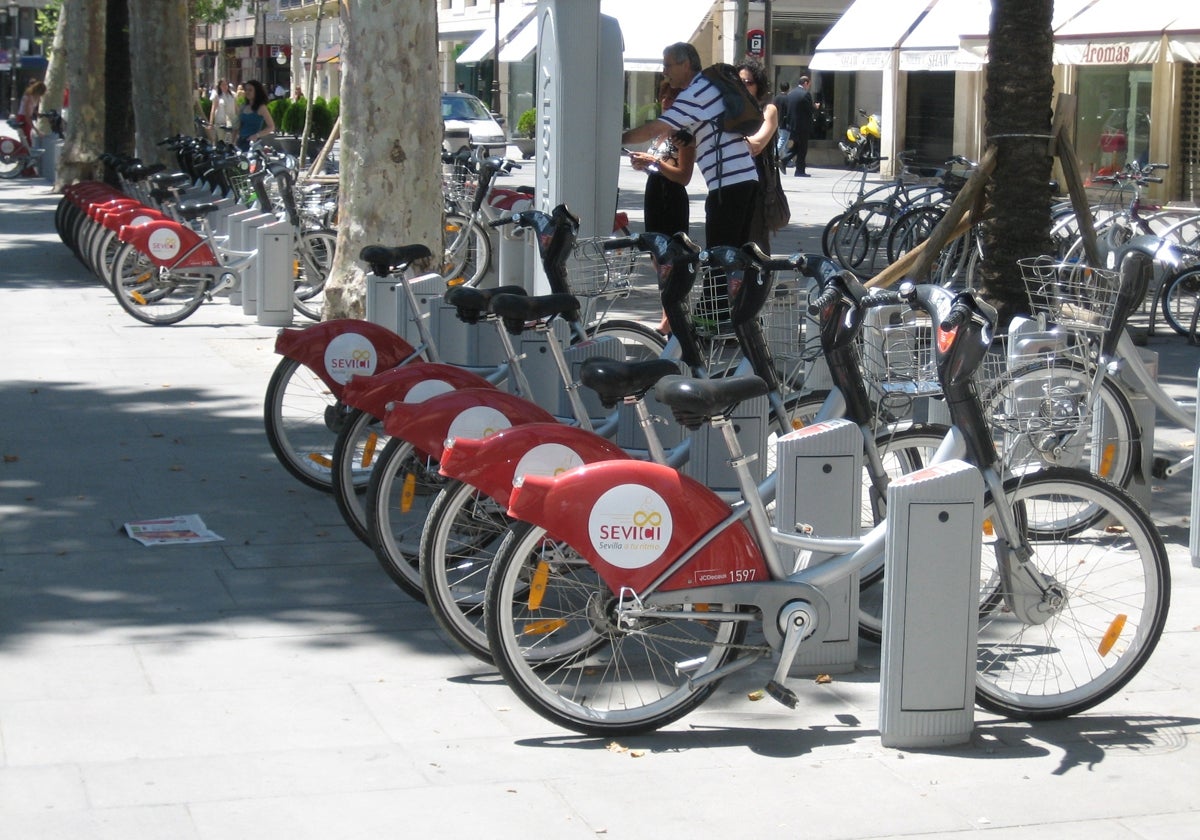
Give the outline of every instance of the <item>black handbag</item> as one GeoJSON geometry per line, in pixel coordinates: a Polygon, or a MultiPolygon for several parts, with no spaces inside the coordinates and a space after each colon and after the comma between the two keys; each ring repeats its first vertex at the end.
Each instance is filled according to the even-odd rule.
{"type": "Polygon", "coordinates": [[[759,171],[764,209],[764,219],[767,229],[773,232],[782,228],[790,222],[791,216],[790,206],[780,178],[774,139],[768,143],[759,156],[762,164],[759,171]]]}

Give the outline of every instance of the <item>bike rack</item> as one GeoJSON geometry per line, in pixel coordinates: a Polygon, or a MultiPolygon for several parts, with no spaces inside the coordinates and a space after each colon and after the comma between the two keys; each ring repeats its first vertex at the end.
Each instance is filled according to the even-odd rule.
{"type": "Polygon", "coordinates": [[[980,566],[982,535],[983,480],[978,470],[962,461],[951,461],[910,473],[893,480],[888,489],[879,724],[882,746],[896,748],[933,748],[969,742],[973,725],[980,566]]]}
{"type": "Polygon", "coordinates": [[[293,259],[292,253],[293,229],[291,222],[274,220],[256,228],[257,256],[253,268],[253,274],[257,300],[257,323],[267,326],[283,327],[292,325],[294,299],[292,271],[293,259]]]}

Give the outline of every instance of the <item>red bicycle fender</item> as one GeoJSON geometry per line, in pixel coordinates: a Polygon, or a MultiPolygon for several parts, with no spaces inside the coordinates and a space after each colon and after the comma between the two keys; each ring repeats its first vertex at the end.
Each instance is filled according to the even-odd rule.
{"type": "MultiPolygon", "coordinates": [[[[664,465],[630,460],[588,464],[553,478],[529,475],[515,488],[510,500],[509,515],[545,528],[551,538],[568,544],[586,559],[614,593],[625,587],[639,593],[700,537],[727,517],[731,509],[704,485],[664,465]]],[[[770,579],[764,562],[745,526],[739,520],[725,530],[659,587],[662,591],[770,579]]]]}
{"type": "Polygon", "coordinates": [[[117,234],[122,242],[130,243],[159,266],[180,269],[196,267],[214,267],[219,265],[208,244],[202,241],[196,232],[173,220],[161,219],[138,225],[124,225],[117,234]],[[179,261],[186,254],[186,259],[179,261]]]}
{"type": "Polygon", "coordinates": [[[451,365],[417,361],[398,366],[370,376],[354,375],[343,388],[341,399],[344,404],[366,412],[375,417],[383,417],[390,402],[420,402],[443,393],[470,388],[495,388],[490,382],[474,373],[451,365]]]}
{"type": "Polygon", "coordinates": [[[85,211],[87,216],[94,221],[101,221],[109,214],[131,207],[140,206],[140,201],[126,197],[115,197],[108,200],[89,203],[85,211]]]}
{"type": "Polygon", "coordinates": [[[384,428],[388,435],[407,441],[419,450],[439,460],[446,440],[451,437],[485,438],[503,429],[534,422],[554,422],[553,416],[535,404],[523,398],[493,388],[461,390],[439,395],[419,403],[394,402],[384,415],[384,428]]]}
{"type": "Polygon", "coordinates": [[[99,222],[109,229],[119,232],[123,225],[139,225],[147,222],[166,218],[161,212],[136,202],[135,205],[107,211],[97,218],[99,222]]]}
{"type": "Polygon", "coordinates": [[[345,384],[354,376],[370,376],[376,372],[393,368],[415,353],[415,349],[400,336],[383,326],[361,319],[334,319],[303,328],[282,329],[277,335],[274,352],[309,367],[328,386],[339,400],[345,384]]]}
{"type": "Polygon", "coordinates": [[[508,504],[515,480],[531,475],[554,477],[583,464],[631,458],[620,447],[592,432],[558,423],[531,423],[504,430],[484,439],[454,438],[446,442],[439,464],[441,474],[469,484],[504,505],[508,504]]]}

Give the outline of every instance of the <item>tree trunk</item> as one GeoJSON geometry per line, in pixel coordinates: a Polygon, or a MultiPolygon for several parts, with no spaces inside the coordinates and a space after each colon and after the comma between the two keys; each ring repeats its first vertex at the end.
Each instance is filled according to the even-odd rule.
{"type": "Polygon", "coordinates": [[[1054,0],[994,0],[985,101],[985,130],[987,141],[997,149],[996,171],[987,188],[983,241],[985,256],[980,272],[981,287],[1000,311],[1001,328],[1005,328],[1013,313],[1029,311],[1017,260],[1049,252],[1052,158],[1048,150],[1053,89],[1052,64],[1053,38],[1051,25],[1054,0]]]}
{"type": "MultiPolygon", "coordinates": [[[[44,109],[61,110],[63,93],[66,82],[66,75],[70,52],[65,40],[65,31],[67,11],[67,6],[65,3],[60,9],[54,36],[50,50],[45,81],[47,88],[42,100],[44,109]]],[[[42,120],[38,131],[47,135],[50,129],[47,121],[42,120]]]]}
{"type": "MultiPolygon", "coordinates": [[[[135,154],[134,133],[134,111],[133,82],[130,53],[129,24],[130,11],[127,0],[108,0],[106,49],[103,79],[106,103],[104,151],[115,154],[130,155],[135,154]]],[[[110,183],[118,184],[115,173],[108,173],[110,183]]]]}
{"type": "Polygon", "coordinates": [[[132,57],[133,80],[132,91],[137,129],[137,154],[146,163],[160,162],[168,166],[176,166],[173,152],[157,144],[164,138],[177,134],[193,134],[194,98],[197,93],[193,79],[188,6],[186,0],[129,0],[130,18],[130,53],[132,57]]]}
{"type": "Polygon", "coordinates": [[[70,97],[70,115],[63,152],[56,169],[55,191],[60,191],[67,185],[83,180],[98,178],[101,170],[99,155],[103,152],[105,121],[105,100],[102,69],[104,65],[107,0],[65,0],[64,7],[67,17],[64,39],[70,48],[66,79],[70,97]]]}
{"type": "Polygon", "coordinates": [[[425,243],[438,256],[442,248],[442,213],[440,151],[441,123],[438,93],[436,3],[407,0],[377,0],[368,4],[341,0],[340,15],[347,36],[342,54],[340,222],[335,259],[325,291],[325,318],[364,317],[365,276],[356,259],[365,245],[425,243]]]}

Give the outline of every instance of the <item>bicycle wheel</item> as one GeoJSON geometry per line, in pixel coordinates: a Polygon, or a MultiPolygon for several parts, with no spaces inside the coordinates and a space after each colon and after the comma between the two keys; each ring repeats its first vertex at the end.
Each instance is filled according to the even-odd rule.
{"type": "Polygon", "coordinates": [[[176,324],[193,314],[205,300],[210,281],[207,277],[183,274],[158,266],[147,256],[129,244],[125,244],[114,259],[113,276],[113,291],[121,307],[134,318],[146,324],[158,326],[176,324]]]}
{"type": "Polygon", "coordinates": [[[7,179],[12,179],[18,177],[27,164],[27,157],[16,153],[0,153],[0,178],[7,179]]]}
{"type": "Polygon", "coordinates": [[[1200,268],[1182,272],[1169,280],[1161,295],[1161,307],[1162,315],[1173,331],[1182,336],[1194,335],[1197,321],[1196,314],[1200,297],[1200,268]]]}
{"type": "Polygon", "coordinates": [[[331,489],[339,511],[352,533],[367,545],[371,544],[365,498],[372,470],[390,438],[384,431],[382,420],[356,408],[347,414],[337,435],[332,452],[331,489]]]}
{"type": "Polygon", "coordinates": [[[321,320],[324,303],[324,288],[333,260],[336,247],[336,233],[328,230],[313,230],[302,233],[295,243],[294,258],[295,262],[294,307],[297,312],[315,321],[321,320]]]}
{"type": "Polygon", "coordinates": [[[640,361],[658,358],[667,344],[664,336],[647,326],[638,322],[618,319],[607,319],[589,327],[587,333],[590,338],[611,337],[618,339],[624,349],[624,357],[626,361],[640,361]]]}
{"type": "Polygon", "coordinates": [[[478,284],[490,267],[492,257],[491,243],[486,231],[469,217],[454,213],[448,213],[445,218],[444,229],[446,244],[441,274],[451,282],[461,277],[464,285],[473,286],[478,284]]]}
{"type": "Polygon", "coordinates": [[[114,289],[113,274],[116,257],[123,245],[114,231],[106,229],[94,242],[91,262],[93,266],[93,270],[97,277],[110,291],[114,289]]]}
{"type": "Polygon", "coordinates": [[[398,586],[417,601],[425,602],[419,568],[419,554],[421,535],[435,497],[448,480],[438,474],[438,464],[434,459],[417,451],[410,443],[392,437],[388,442],[371,474],[366,504],[368,528],[372,546],[380,564],[398,586]]]}
{"type": "Polygon", "coordinates": [[[280,360],[268,384],[264,401],[264,423],[269,443],[280,464],[293,476],[308,486],[326,492],[332,490],[332,448],[349,410],[337,400],[327,384],[308,367],[293,359],[284,357],[280,360]]]}
{"type": "Polygon", "coordinates": [[[627,735],[653,730],[676,720],[703,702],[719,684],[718,670],[735,660],[744,637],[746,621],[710,617],[729,608],[723,605],[680,604],[669,607],[672,616],[618,620],[615,595],[607,589],[589,565],[569,547],[546,538],[543,529],[518,522],[504,539],[487,584],[485,614],[489,644],[495,663],[508,685],[530,708],[556,724],[587,735],[627,735]],[[696,619],[676,617],[681,612],[694,614],[696,619]]]}
{"type": "MultiPolygon", "coordinates": [[[[1033,567],[1053,581],[1057,600],[1042,624],[1025,624],[1012,609],[984,608],[979,624],[975,698],[980,706],[995,713],[1025,720],[1055,719],[1086,711],[1114,694],[1135,676],[1153,652],[1163,629],[1170,602],[1170,578],[1165,545],[1146,512],[1121,489],[1082,470],[1056,467],[1028,475],[1010,477],[1004,484],[1005,504],[1012,506],[1019,523],[1076,519],[1079,511],[1100,508],[1104,514],[1097,525],[1067,533],[1029,532],[1033,567]]],[[[996,570],[1010,561],[1006,541],[985,530],[981,584],[999,579],[996,570]]],[[[985,500],[984,522],[995,520],[988,513],[994,501],[985,500]]]]}
{"type": "Polygon", "coordinates": [[[1093,371],[1081,363],[1062,358],[1032,363],[1007,375],[1002,383],[981,397],[985,415],[993,420],[993,431],[1007,468],[1015,473],[1036,470],[1049,465],[1082,467],[1122,487],[1128,486],[1140,461],[1140,434],[1133,408],[1124,392],[1109,377],[1102,378],[1093,395],[1093,371]]]}
{"type": "Polygon", "coordinates": [[[844,214],[834,232],[832,243],[836,258],[842,265],[860,277],[871,277],[881,266],[877,265],[878,259],[886,255],[886,233],[890,222],[887,205],[882,202],[867,202],[848,209],[844,214]]]}
{"type": "Polygon", "coordinates": [[[503,507],[468,484],[452,480],[437,495],[422,533],[419,563],[423,590],[427,603],[439,625],[467,652],[486,662],[493,662],[483,620],[486,583],[498,548],[514,521],[506,516],[503,507]]]}

